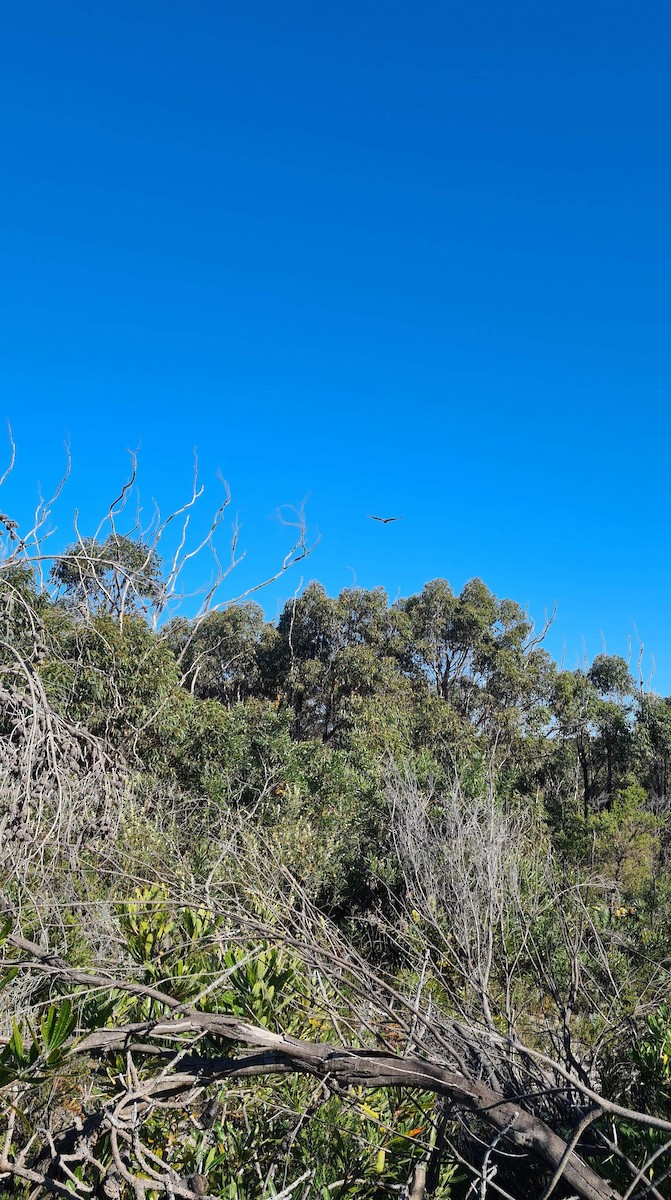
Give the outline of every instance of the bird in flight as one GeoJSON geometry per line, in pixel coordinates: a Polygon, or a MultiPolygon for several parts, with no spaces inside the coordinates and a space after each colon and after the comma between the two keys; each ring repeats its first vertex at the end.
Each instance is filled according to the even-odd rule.
{"type": "Polygon", "coordinates": [[[402,516],[384,517],[376,516],[369,514],[369,518],[385,524],[399,520],[404,518],[402,516]]]}

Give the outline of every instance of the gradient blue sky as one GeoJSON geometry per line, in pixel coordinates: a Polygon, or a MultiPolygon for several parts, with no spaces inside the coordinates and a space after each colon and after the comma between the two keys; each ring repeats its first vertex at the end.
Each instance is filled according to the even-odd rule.
{"type": "MultiPolygon", "coordinates": [[[[299,3],[114,0],[23,0],[3,8],[0,44],[2,179],[0,198],[1,305],[0,354],[5,409],[17,441],[18,463],[1,505],[22,514],[59,474],[64,436],[72,441],[73,473],[59,515],[59,538],[67,539],[70,509],[77,504],[84,533],[107,504],[125,471],[125,448],[140,445],[142,495],[168,509],[188,492],[192,447],[198,448],[208,507],[217,503],[216,467],[229,479],[248,551],[240,588],[278,562],[286,540],[272,512],[309,494],[307,518],[323,539],[301,576],[320,578],[332,593],[355,582],[406,595],[442,575],[458,590],[474,574],[536,616],[559,602],[549,648],[571,666],[603,649],[624,654],[635,627],[658,663],[653,688],[671,692],[669,505],[671,250],[671,10],[666,0],[533,2],[299,3]],[[403,512],[405,521],[383,528],[366,519],[369,512],[403,512]]],[[[300,571],[266,596],[268,615],[299,583],[300,571]]]]}

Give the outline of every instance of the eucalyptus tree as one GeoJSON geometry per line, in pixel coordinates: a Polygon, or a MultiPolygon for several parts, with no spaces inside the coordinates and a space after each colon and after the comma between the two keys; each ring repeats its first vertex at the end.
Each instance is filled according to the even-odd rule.
{"type": "Polygon", "coordinates": [[[262,608],[254,602],[245,602],[214,611],[192,624],[181,618],[172,623],[166,635],[176,654],[182,672],[185,685],[194,696],[203,699],[216,699],[228,707],[258,693],[260,685],[259,651],[263,642],[266,623],[262,608]]]}
{"type": "Polygon", "coordinates": [[[536,634],[528,616],[519,605],[508,599],[499,599],[478,579],[470,580],[456,596],[447,581],[438,579],[427,584],[420,593],[400,603],[409,623],[409,638],[401,660],[405,673],[412,679],[420,694],[427,691],[448,706],[454,714],[455,743],[477,736],[484,751],[510,759],[514,752],[522,761],[533,757],[535,743],[541,738],[550,716],[547,708],[555,666],[540,645],[546,630],[536,634]]]}
{"type": "Polygon", "coordinates": [[[383,589],[347,589],[332,599],[320,584],[311,583],[302,594],[285,605],[278,624],[279,639],[275,651],[277,681],[296,713],[296,732],[299,737],[319,737],[326,743],[341,735],[348,725],[348,706],[351,699],[388,694],[399,680],[397,660],[401,635],[398,626],[402,616],[389,608],[387,596],[383,589]]]}
{"type": "Polygon", "coordinates": [[[640,757],[642,777],[652,801],[661,812],[668,812],[671,799],[671,699],[652,694],[640,696],[638,711],[638,720],[636,729],[637,745],[640,757]]]}
{"type": "Polygon", "coordinates": [[[124,614],[144,611],[147,606],[155,607],[160,604],[163,594],[162,576],[163,572],[162,560],[154,547],[138,539],[112,532],[102,541],[92,538],[82,538],[68,547],[54,562],[50,572],[51,580],[68,602],[86,616],[91,613],[108,615],[118,620],[123,618],[124,614]]]}
{"type": "Polygon", "coordinates": [[[634,704],[634,683],[625,661],[618,656],[599,655],[588,670],[562,671],[556,677],[551,703],[555,734],[560,746],[569,746],[573,749],[575,767],[579,774],[583,813],[586,819],[592,810],[604,804],[611,805],[617,789],[633,762],[635,744],[633,736],[634,704]]]}

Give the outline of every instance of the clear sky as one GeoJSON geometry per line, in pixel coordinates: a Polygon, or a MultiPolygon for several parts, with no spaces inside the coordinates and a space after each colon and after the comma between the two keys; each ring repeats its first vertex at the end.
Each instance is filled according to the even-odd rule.
{"type": "MultiPolygon", "coordinates": [[[[559,5],[491,0],[339,3],[197,0],[23,0],[3,7],[0,46],[2,181],[0,196],[1,305],[0,354],[5,409],[17,440],[18,464],[0,505],[22,513],[57,477],[67,434],[74,462],[58,535],[67,540],[68,506],[78,505],[85,533],[124,477],[124,448],[140,446],[142,496],[168,509],[188,492],[192,448],[197,446],[208,506],[217,503],[216,467],[229,479],[249,556],[238,577],[244,586],[281,558],[285,540],[273,510],[308,496],[307,514],[322,542],[301,573],[335,592],[355,582],[407,596],[438,575],[458,589],[474,574],[540,619],[556,599],[559,613],[548,646],[570,666],[602,650],[624,654],[635,628],[658,663],[653,688],[671,693],[669,506],[671,251],[671,9],[666,1],[568,0],[559,5]],[[404,514],[404,521],[382,528],[367,513],[404,514]]],[[[270,616],[299,583],[300,571],[265,600],[270,616]]]]}

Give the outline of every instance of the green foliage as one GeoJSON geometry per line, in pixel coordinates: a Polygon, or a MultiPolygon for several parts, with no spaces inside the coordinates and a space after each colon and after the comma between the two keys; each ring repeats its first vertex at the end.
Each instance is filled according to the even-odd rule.
{"type": "Polygon", "coordinates": [[[664,1004],[648,1016],[646,1034],[637,1044],[635,1052],[635,1061],[642,1073],[642,1086],[648,1097],[648,1103],[658,1115],[669,1115],[671,1111],[671,1006],[664,1004]]]}
{"type": "MultiPolygon", "coordinates": [[[[629,1046],[630,1100],[635,1107],[671,1121],[671,1008],[664,1002],[649,1015],[629,1046]]],[[[658,1193],[665,1197],[671,1197],[671,1183],[668,1177],[668,1163],[662,1154],[669,1135],[659,1130],[641,1127],[630,1122],[623,1122],[620,1131],[622,1149],[631,1158],[637,1160],[652,1160],[645,1178],[658,1189],[658,1193]]],[[[629,1180],[623,1171],[617,1180],[624,1188],[629,1180]]]]}
{"type": "MultiPolygon", "coordinates": [[[[278,910],[259,910],[263,937],[230,920],[225,903],[245,886],[245,857],[220,864],[226,837],[266,865],[269,879],[290,879],[312,921],[333,920],[377,966],[393,971],[397,993],[428,1002],[447,1022],[477,1008],[482,1028],[506,1036],[513,1026],[541,1053],[558,1054],[615,1099],[671,1114],[671,1019],[662,981],[671,946],[668,802],[671,796],[671,703],[637,693],[624,660],[603,654],[582,671],[559,671],[533,638],[530,620],[520,607],[472,579],[458,595],[440,578],[392,606],[383,590],[346,589],[334,598],[316,583],[286,605],[275,628],[255,604],[235,605],[193,623],[183,616],[155,632],[145,615],[162,604],[161,564],[145,545],[116,537],[72,546],[54,569],[55,599],[39,593],[29,570],[0,572],[0,615],[9,649],[0,679],[15,707],[1,729],[11,748],[33,693],[47,696],[42,721],[47,746],[58,721],[97,740],[102,754],[123,767],[124,793],[133,796],[105,850],[92,851],[78,829],[51,859],[49,816],[56,801],[64,828],[78,804],[68,786],[25,790],[22,818],[35,842],[34,871],[52,865],[50,884],[18,884],[6,855],[7,896],[36,940],[46,935],[84,966],[105,946],[112,979],[128,977],[176,1001],[314,1042],[375,1037],[375,1028],[349,1019],[355,988],[343,975],[331,992],[314,964],[272,934],[278,910]],[[384,784],[408,776],[416,781],[415,807],[407,806],[403,857],[384,784]],[[214,879],[220,887],[221,908],[186,902],[214,879]],[[506,820],[521,833],[503,868],[496,856],[505,841],[506,820]],[[457,779],[460,820],[447,822],[445,801],[457,779]],[[94,933],[80,916],[88,904],[99,913],[94,933]],[[461,892],[450,883],[454,863],[463,870],[461,892]]],[[[405,1187],[415,1165],[430,1158],[438,1108],[429,1094],[328,1090],[306,1077],[221,1084],[216,1118],[205,1120],[205,1095],[184,1110],[155,1107],[138,1133],[144,1147],[184,1176],[203,1176],[213,1194],[236,1199],[275,1195],[310,1171],[311,1196],[354,1195],[377,1200],[405,1187]]],[[[5,1023],[0,1053],[0,1087],[20,1087],[30,1128],[44,1128],[65,1096],[105,1109],[129,1064],[118,1048],[86,1060],[86,1086],[70,1064],[81,1037],[135,1021],[149,1032],[170,1006],[155,995],[77,986],[64,996],[54,968],[23,1008],[16,955],[8,954],[0,985],[5,1023]]],[[[434,1196],[464,1195],[468,1185],[447,1153],[434,1196]]],[[[663,1142],[623,1123],[622,1143],[637,1161],[663,1142]]],[[[197,1052],[209,1061],[234,1052],[226,1040],[203,1034],[197,1052]]],[[[165,1061],[145,1048],[133,1066],[140,1080],[154,1077],[165,1061]]],[[[108,1163],[112,1152],[102,1136],[95,1154],[108,1163]]],[[[13,827],[0,812],[0,833],[13,827]]]]}
{"type": "Polygon", "coordinates": [[[34,573],[27,566],[16,565],[11,567],[6,567],[0,571],[0,636],[6,648],[10,651],[6,666],[10,669],[15,668],[17,655],[34,662],[40,662],[46,651],[46,637],[44,625],[44,614],[48,610],[44,599],[38,594],[34,573]]]}
{"type": "Polygon", "coordinates": [[[592,810],[604,803],[611,806],[617,789],[625,784],[627,776],[635,763],[636,741],[632,730],[633,700],[632,696],[633,682],[623,659],[602,655],[597,657],[590,671],[561,672],[557,675],[551,701],[551,706],[560,752],[569,747],[574,751],[583,797],[583,813],[586,819],[592,810]]]}
{"type": "Polygon", "coordinates": [[[179,674],[172,652],[162,639],[155,635],[139,615],[129,616],[121,623],[109,614],[102,614],[83,624],[68,624],[61,631],[60,645],[54,647],[42,670],[47,693],[56,708],[97,736],[159,770],[169,756],[169,747],[182,722],[182,713],[190,697],[179,688],[179,674]]]}
{"type": "MultiPolygon", "coordinates": [[[[175,911],[169,904],[167,890],[161,885],[156,884],[137,888],[132,899],[120,902],[117,907],[120,928],[130,955],[143,969],[143,981],[158,986],[183,1001],[198,999],[197,1004],[209,1011],[224,1012],[250,1020],[260,1025],[276,1027],[289,1006],[297,1006],[302,1013],[305,1008],[301,998],[307,995],[309,986],[298,962],[281,949],[266,942],[235,944],[227,939],[223,920],[204,908],[194,909],[184,906],[175,911]]],[[[143,1016],[156,1015],[156,1002],[143,1001],[143,1016]]],[[[288,1018],[290,1024],[297,1018],[295,1013],[288,1018]]]]}
{"type": "Polygon", "coordinates": [[[375,887],[373,859],[384,843],[385,810],[380,791],[379,776],[357,752],[336,749],[321,743],[301,743],[292,755],[289,774],[276,786],[263,811],[272,844],[281,862],[292,871],[307,890],[328,912],[366,909],[371,900],[371,889],[375,887]]]}
{"type": "Polygon", "coordinates": [[[645,808],[647,798],[642,786],[634,783],[617,793],[610,808],[592,816],[587,825],[587,833],[591,835],[593,860],[596,866],[610,877],[624,894],[631,898],[637,896],[652,879],[659,843],[660,821],[645,808]]]}
{"type": "Polygon", "coordinates": [[[295,735],[300,738],[317,738],[342,745],[351,726],[350,702],[355,699],[379,695],[392,696],[403,683],[396,664],[402,643],[403,616],[396,609],[389,609],[384,590],[345,589],[336,599],[329,598],[320,584],[310,584],[301,597],[286,605],[278,624],[278,636],[272,655],[273,681],[279,695],[284,696],[295,712],[295,735]]]}
{"type": "MultiPolygon", "coordinates": [[[[325,1094],[310,1081],[298,1079],[279,1086],[274,1095],[268,1087],[249,1088],[244,1100],[219,1092],[219,1117],[207,1132],[179,1137],[177,1122],[155,1119],[146,1135],[151,1148],[169,1154],[173,1167],[185,1175],[196,1173],[207,1178],[210,1193],[233,1200],[271,1199],[290,1183],[303,1177],[311,1178],[310,1196],[352,1195],[370,1200],[381,1200],[404,1184],[416,1163],[427,1154],[428,1135],[437,1110],[434,1097],[418,1094],[398,1099],[379,1089],[367,1092],[353,1088],[345,1099],[325,1094]],[[302,1112],[304,1120],[295,1128],[288,1114],[302,1112]],[[278,1146],[287,1146],[284,1156],[278,1157],[278,1146]]],[[[465,1178],[463,1172],[447,1157],[442,1165],[434,1195],[440,1200],[453,1196],[452,1186],[465,1178]]]]}
{"type": "MultiPolygon", "coordinates": [[[[139,1145],[184,1178],[197,1175],[206,1180],[209,1192],[231,1198],[271,1197],[302,1176],[312,1179],[310,1195],[350,1194],[377,1200],[404,1184],[415,1163],[431,1151],[430,1131],[438,1116],[436,1097],[420,1093],[398,1096],[383,1089],[352,1088],[344,1098],[306,1076],[272,1082],[249,1082],[242,1097],[239,1087],[226,1085],[212,1098],[192,1101],[187,1109],[157,1107],[148,1113],[138,1133],[139,1145]]],[[[285,950],[266,942],[232,943],[226,936],[225,921],[204,908],[175,907],[164,885],[137,886],[132,897],[116,904],[119,927],[126,948],[147,982],[211,1012],[226,1013],[293,1035],[317,1040],[338,1036],[321,1005],[313,1002],[311,981],[302,964],[285,950]]],[[[73,1036],[139,1019],[152,1024],[166,1009],[153,998],[135,998],[116,989],[104,995],[84,989],[45,1008],[36,1031],[28,1021],[15,1022],[0,1058],[0,1086],[21,1085],[23,1105],[44,1105],[54,1095],[71,1112],[80,1112],[84,1087],[91,1102],[110,1105],[126,1066],[126,1056],[114,1050],[91,1059],[85,1081],[72,1066],[73,1036]]],[[[78,1166],[76,1178],[86,1187],[97,1170],[113,1166],[108,1136],[96,1140],[96,1170],[78,1166]]],[[[434,1194],[445,1200],[463,1173],[445,1155],[434,1194]]],[[[221,1038],[200,1044],[200,1052],[215,1058],[229,1052],[221,1038]]],[[[146,1056],[133,1067],[138,1088],[156,1068],[146,1056]]],[[[17,974],[12,968],[3,981],[9,985],[17,974]]]]}
{"type": "MultiPolygon", "coordinates": [[[[203,1103],[188,1111],[156,1109],[142,1125],[142,1145],[185,1177],[197,1174],[207,1178],[209,1191],[231,1197],[272,1196],[307,1171],[313,1179],[311,1195],[331,1195],[334,1183],[352,1194],[377,1200],[404,1182],[419,1156],[426,1155],[430,1129],[436,1118],[436,1097],[420,1094],[397,1097],[383,1089],[351,1089],[345,1102],[308,1078],[294,1078],[271,1085],[261,1082],[247,1087],[244,1102],[235,1086],[219,1090],[214,1120],[206,1117],[203,1103]],[[294,1113],[304,1114],[296,1127],[294,1113]],[[278,1145],[287,1147],[278,1157],[278,1145]]],[[[202,908],[174,907],[163,885],[138,886],[132,898],[117,904],[119,927],[127,949],[148,983],[166,989],[172,996],[300,1037],[333,1038],[336,1033],[321,1007],[311,1003],[312,986],[303,966],[286,951],[267,942],[231,943],[226,937],[223,919],[202,908]]],[[[75,1077],[66,1082],[64,1052],[72,1049],[72,1034],[136,1019],[154,1021],[163,1014],[160,1002],[113,993],[104,997],[84,994],[78,1000],[64,999],[46,1009],[36,1033],[26,1021],[27,1039],[16,1022],[0,1058],[0,1086],[15,1082],[35,1089],[60,1077],[59,1095],[79,1095],[75,1077]]],[[[94,1067],[93,1084],[101,1102],[114,1089],[116,1073],[123,1068],[124,1056],[112,1051],[94,1067]]],[[[445,1198],[451,1195],[450,1185],[463,1176],[446,1157],[435,1194],[445,1198]]],[[[228,1051],[220,1039],[200,1049],[214,1057],[228,1051]]],[[[111,1162],[105,1140],[97,1145],[97,1162],[111,1162]]],[[[152,1065],[136,1066],[140,1078],[152,1065]]]]}
{"type": "Polygon", "coordinates": [[[290,767],[293,753],[292,747],[290,714],[266,700],[252,700],[245,704],[236,704],[228,708],[216,700],[194,701],[189,697],[183,711],[183,720],[168,753],[172,772],[181,786],[219,800],[243,805],[252,804],[266,791],[271,781],[280,779],[290,767]]]}
{"type": "Polygon", "coordinates": [[[91,538],[84,538],[68,547],[62,556],[56,560],[50,574],[52,580],[71,605],[84,605],[87,610],[119,618],[124,614],[143,610],[146,605],[157,605],[161,599],[162,563],[157,553],[149,544],[112,532],[102,543],[91,538]]]}
{"type": "MultiPolygon", "coordinates": [[[[69,1000],[63,1000],[57,1005],[52,1004],[40,1018],[39,1026],[35,1031],[27,1019],[24,1023],[24,1030],[22,1034],[21,1024],[13,1019],[11,1034],[0,1055],[0,1087],[17,1082],[28,1082],[34,1085],[43,1082],[64,1064],[64,1044],[70,1036],[75,1026],[73,1007],[69,1000]]],[[[9,983],[14,976],[9,972],[2,984],[9,983]]]]}
{"type": "Polygon", "coordinates": [[[260,682],[259,654],[264,643],[265,620],[260,605],[250,602],[210,613],[192,629],[184,619],[173,623],[166,632],[166,636],[179,661],[184,683],[192,694],[201,699],[215,699],[227,707],[245,700],[259,691],[260,682]]]}
{"type": "Polygon", "coordinates": [[[638,720],[636,731],[636,742],[643,784],[648,792],[665,805],[671,798],[671,702],[656,695],[645,695],[640,698],[638,720]]]}

